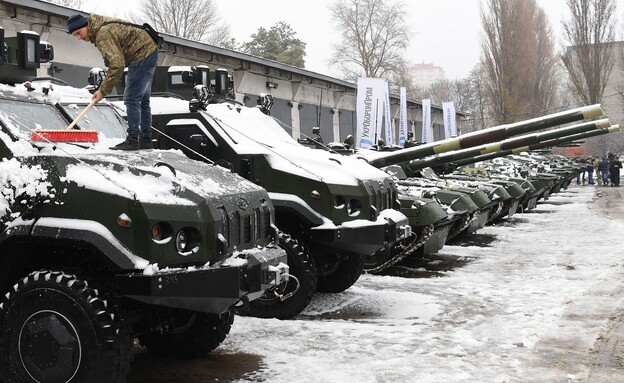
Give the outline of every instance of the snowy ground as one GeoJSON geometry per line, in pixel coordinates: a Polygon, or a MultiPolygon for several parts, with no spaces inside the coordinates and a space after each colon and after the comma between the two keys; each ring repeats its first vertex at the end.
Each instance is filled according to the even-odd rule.
{"type": "Polygon", "coordinates": [[[364,275],[352,288],[341,294],[318,294],[299,319],[286,321],[237,317],[231,333],[224,343],[204,360],[172,364],[138,353],[130,381],[187,382],[214,381],[263,382],[624,382],[624,346],[618,343],[624,333],[624,205],[619,188],[575,186],[541,203],[533,213],[518,214],[499,225],[485,227],[466,242],[444,247],[438,255],[413,267],[394,268],[393,274],[404,273],[405,277],[364,275]]]}

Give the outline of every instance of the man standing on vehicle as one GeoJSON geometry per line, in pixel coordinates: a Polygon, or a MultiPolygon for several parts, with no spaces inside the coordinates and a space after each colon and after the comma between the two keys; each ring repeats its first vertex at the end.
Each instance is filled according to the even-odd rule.
{"type": "Polygon", "coordinates": [[[92,14],[88,18],[80,14],[74,14],[69,17],[67,23],[68,32],[79,39],[94,44],[103,56],[105,64],[108,68],[107,74],[99,89],[93,94],[93,98],[98,102],[113,90],[116,83],[122,79],[126,65],[128,70],[123,98],[127,113],[128,124],[127,137],[125,141],[111,148],[117,150],[134,150],[152,148],[151,135],[152,136],[150,99],[151,85],[158,60],[158,46],[146,31],[140,26],[131,24],[121,20],[92,14]]]}

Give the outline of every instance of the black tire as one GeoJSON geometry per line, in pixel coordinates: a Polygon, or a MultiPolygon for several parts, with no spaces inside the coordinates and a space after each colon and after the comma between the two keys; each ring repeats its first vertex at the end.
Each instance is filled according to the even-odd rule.
{"type": "Polygon", "coordinates": [[[364,257],[357,255],[344,255],[339,257],[333,256],[325,257],[324,264],[319,267],[319,273],[317,291],[324,293],[338,293],[346,290],[356,283],[363,271],[364,265],[364,257]]]}
{"type": "Polygon", "coordinates": [[[171,310],[170,314],[171,322],[168,328],[161,332],[153,331],[139,337],[139,341],[151,353],[155,355],[183,359],[190,359],[204,356],[219,346],[229,333],[234,320],[234,314],[230,311],[220,315],[201,313],[185,310],[171,310]]]}
{"type": "MultiPolygon", "coordinates": [[[[280,301],[271,290],[261,297],[250,302],[248,308],[239,314],[263,318],[267,318],[290,319],[301,313],[308,305],[316,291],[317,283],[317,268],[307,249],[295,239],[286,234],[280,233],[279,238],[279,246],[286,251],[289,269],[289,273],[296,277],[300,283],[299,288],[294,295],[284,301],[280,301]]],[[[291,278],[285,287],[280,286],[279,293],[286,294],[291,293],[296,287],[296,282],[291,278]]]]}
{"type": "Polygon", "coordinates": [[[100,291],[89,287],[87,282],[65,273],[53,271],[40,271],[32,273],[15,284],[3,298],[0,307],[0,367],[10,382],[125,382],[130,370],[130,349],[132,345],[129,328],[113,299],[105,299],[100,291]]]}

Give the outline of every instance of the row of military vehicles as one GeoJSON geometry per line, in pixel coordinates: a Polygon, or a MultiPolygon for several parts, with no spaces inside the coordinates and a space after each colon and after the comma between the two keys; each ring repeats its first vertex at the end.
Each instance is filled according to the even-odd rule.
{"type": "MultiPolygon", "coordinates": [[[[286,320],[302,313],[316,292],[339,293],[351,287],[363,273],[382,273],[405,259],[439,251],[449,241],[475,232],[485,225],[535,207],[538,201],[567,186],[581,169],[567,160],[537,150],[620,129],[603,119],[600,105],[588,106],[407,148],[354,149],[349,143],[326,145],[312,138],[297,142],[281,123],[270,116],[271,95],[260,94],[257,107],[247,107],[233,100],[231,79],[224,69],[211,74],[207,67],[182,68],[176,89],[181,98],[152,95],[153,150],[112,152],[109,147],[125,138],[124,104],[111,98],[92,107],[81,117],[104,71],[92,70],[91,88],[75,89],[52,79],[0,78],[0,179],[3,183],[0,192],[0,380],[11,382],[124,382],[129,372],[134,338],[151,353],[182,358],[200,357],[214,349],[227,337],[236,314],[286,320]],[[95,130],[96,140],[76,140],[95,130]],[[75,130],[66,128],[79,117],[75,130]],[[535,133],[564,124],[568,126],[535,133]]],[[[172,68],[158,67],[153,90],[171,91],[163,85],[172,68]]],[[[0,61],[0,73],[19,72],[10,61],[0,61]]],[[[51,55],[49,44],[41,44],[41,55],[51,55]]]]}

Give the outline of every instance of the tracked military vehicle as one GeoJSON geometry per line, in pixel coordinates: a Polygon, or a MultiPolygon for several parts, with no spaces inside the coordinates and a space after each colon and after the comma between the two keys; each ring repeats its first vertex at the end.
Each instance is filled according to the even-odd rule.
{"type": "Polygon", "coordinates": [[[564,166],[558,161],[546,161],[546,158],[541,158],[539,163],[533,169],[528,165],[531,158],[535,159],[536,154],[519,157],[513,162],[511,155],[529,150],[535,151],[541,147],[546,147],[555,145],[563,140],[572,140],[581,137],[603,134],[619,129],[612,129],[607,118],[536,134],[520,136],[494,144],[456,151],[426,158],[409,164],[413,167],[421,167],[432,166],[442,173],[446,173],[452,168],[458,169],[449,176],[455,179],[459,177],[485,177],[490,182],[514,182],[526,189],[527,197],[521,202],[523,209],[531,209],[538,198],[543,198],[567,186],[572,179],[576,177],[576,169],[564,166]],[[477,167],[467,165],[478,160],[481,165],[477,167]],[[542,174],[537,174],[534,169],[541,165],[542,174]],[[486,159],[492,159],[491,163],[481,163],[486,159]],[[504,159],[496,158],[508,156],[504,159]],[[555,179],[558,183],[555,188],[555,179]]]}
{"type": "MultiPolygon", "coordinates": [[[[313,150],[298,143],[268,114],[272,100],[269,95],[262,95],[262,105],[256,108],[246,107],[229,98],[229,77],[226,70],[216,70],[213,89],[200,85],[195,88],[195,98],[189,101],[163,100],[152,99],[152,108],[156,147],[163,149],[179,149],[190,157],[223,166],[267,189],[276,210],[276,226],[291,236],[291,241],[283,247],[287,248],[290,270],[299,282],[299,287],[290,282],[285,291],[293,296],[285,303],[272,294],[250,303],[247,314],[264,317],[289,318],[300,313],[307,305],[316,291],[334,293],[344,291],[354,284],[361,275],[364,265],[364,257],[379,252],[392,254],[395,248],[408,247],[415,239],[405,215],[399,212],[396,185],[391,177],[361,160],[313,150]]],[[[197,72],[190,68],[187,78],[192,79],[197,72]]]]}
{"type": "Polygon", "coordinates": [[[202,355],[217,347],[231,330],[234,306],[244,306],[268,292],[283,295],[276,289],[285,283],[288,273],[286,252],[278,246],[278,232],[274,224],[274,208],[266,190],[225,169],[193,161],[176,152],[145,151],[121,154],[107,149],[125,135],[126,125],[106,103],[97,104],[77,125],[99,130],[97,143],[70,143],[32,139],[40,129],[54,130],[61,136],[80,134],[80,130],[65,131],[73,116],[91,101],[89,92],[34,82],[13,87],[0,84],[0,233],[0,381],[75,382],[123,382],[130,369],[132,338],[136,338],[154,354],[188,358],[202,355]]]}

